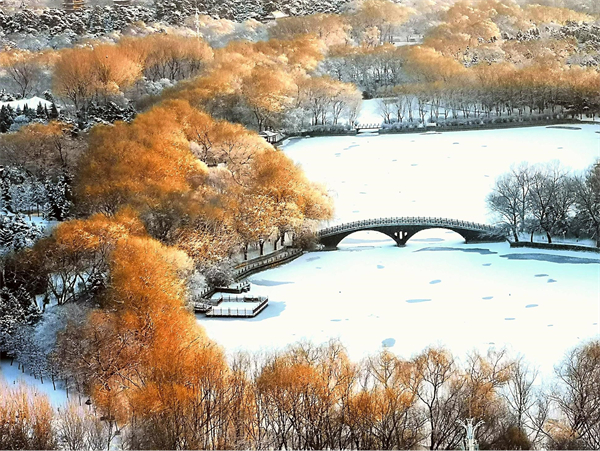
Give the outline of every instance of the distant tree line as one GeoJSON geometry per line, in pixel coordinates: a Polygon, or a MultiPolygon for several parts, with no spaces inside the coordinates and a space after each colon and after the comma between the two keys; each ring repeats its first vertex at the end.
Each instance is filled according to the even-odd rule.
{"type": "Polygon", "coordinates": [[[600,160],[582,174],[570,174],[557,163],[542,165],[530,166],[525,163],[512,168],[510,172],[501,175],[496,181],[492,192],[487,199],[489,209],[497,215],[510,233],[511,237],[518,242],[520,233],[528,233],[532,242],[536,232],[545,234],[548,243],[552,243],[552,237],[588,237],[594,239],[600,248],[600,160]]]}

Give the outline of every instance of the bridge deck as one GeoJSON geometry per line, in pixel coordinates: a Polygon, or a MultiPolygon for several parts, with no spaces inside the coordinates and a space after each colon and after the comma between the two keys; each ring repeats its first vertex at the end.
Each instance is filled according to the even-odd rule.
{"type": "Polygon", "coordinates": [[[390,226],[394,227],[409,226],[438,227],[445,228],[454,228],[470,230],[482,232],[490,232],[493,234],[500,234],[501,230],[496,227],[490,225],[446,218],[428,217],[390,217],[356,221],[342,224],[323,229],[317,232],[317,236],[323,237],[348,231],[359,230],[365,230],[369,228],[390,226]]]}

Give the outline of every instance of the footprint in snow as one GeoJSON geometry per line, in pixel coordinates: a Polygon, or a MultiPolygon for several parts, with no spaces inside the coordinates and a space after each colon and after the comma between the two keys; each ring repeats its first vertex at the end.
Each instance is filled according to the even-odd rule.
{"type": "Polygon", "coordinates": [[[537,307],[540,305],[538,304],[529,304],[524,307],[526,308],[532,308],[537,307]]]}
{"type": "Polygon", "coordinates": [[[383,269],[386,267],[382,265],[377,265],[377,269],[383,269]]]}
{"type": "Polygon", "coordinates": [[[538,278],[543,277],[548,277],[548,274],[536,274],[534,277],[538,278]]]}
{"type": "Polygon", "coordinates": [[[433,280],[428,283],[430,284],[437,284],[441,283],[441,280],[437,279],[435,280],[433,280]]]}
{"type": "Polygon", "coordinates": [[[558,281],[556,280],[551,278],[547,280],[547,283],[555,283],[558,281]]]}
{"type": "Polygon", "coordinates": [[[487,267],[491,266],[493,264],[489,263],[484,263],[486,264],[482,264],[482,266],[487,267]]]}
{"type": "Polygon", "coordinates": [[[512,321],[516,319],[517,318],[512,317],[508,317],[504,319],[507,321],[512,321]]]}
{"type": "Polygon", "coordinates": [[[493,299],[493,296],[485,296],[487,297],[482,297],[483,300],[489,300],[493,299]]]}

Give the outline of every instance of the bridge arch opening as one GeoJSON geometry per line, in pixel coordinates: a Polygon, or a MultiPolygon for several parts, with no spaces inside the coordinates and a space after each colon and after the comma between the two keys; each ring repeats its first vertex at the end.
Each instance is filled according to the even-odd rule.
{"type": "Polygon", "coordinates": [[[384,233],[374,230],[365,230],[363,231],[358,231],[351,233],[342,239],[337,246],[338,249],[361,247],[381,247],[396,246],[396,242],[389,236],[384,233]]]}
{"type": "Polygon", "coordinates": [[[406,245],[420,245],[427,244],[425,245],[448,244],[464,244],[466,241],[464,237],[457,232],[450,229],[439,227],[441,228],[430,228],[422,230],[409,237],[406,245]]]}

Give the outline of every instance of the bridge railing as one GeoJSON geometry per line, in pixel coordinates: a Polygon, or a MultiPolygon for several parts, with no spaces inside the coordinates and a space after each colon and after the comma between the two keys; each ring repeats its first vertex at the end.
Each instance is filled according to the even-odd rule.
{"type": "Polygon", "coordinates": [[[483,232],[500,233],[500,229],[490,225],[439,217],[390,217],[386,218],[380,218],[365,220],[355,221],[348,223],[341,224],[323,229],[317,232],[317,236],[324,237],[342,232],[357,231],[366,227],[389,226],[415,225],[449,227],[454,227],[483,232]]]}

